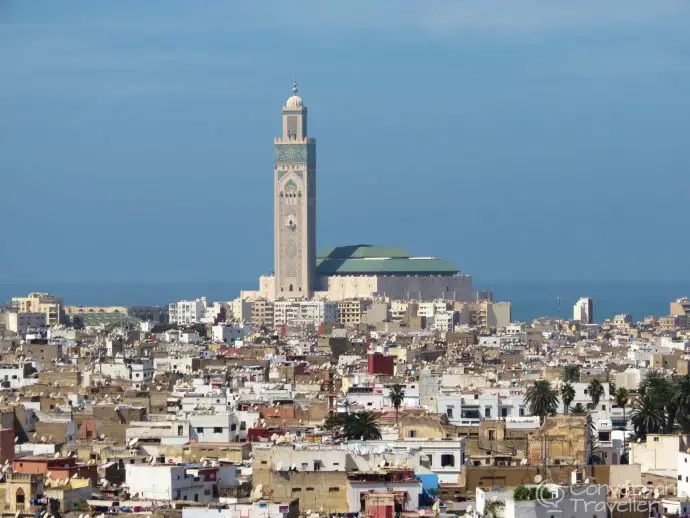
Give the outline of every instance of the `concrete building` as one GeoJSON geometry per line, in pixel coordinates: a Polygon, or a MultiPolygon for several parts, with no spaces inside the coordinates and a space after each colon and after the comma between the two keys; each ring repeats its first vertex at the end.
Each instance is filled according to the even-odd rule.
{"type": "Polygon", "coordinates": [[[230,325],[226,324],[219,324],[212,326],[212,340],[215,342],[220,342],[229,343],[238,340],[244,340],[252,331],[252,326],[241,324],[234,324],[230,325]]]}
{"type": "Polygon", "coordinates": [[[658,470],[675,470],[678,465],[678,453],[687,449],[687,439],[678,434],[661,435],[663,434],[648,434],[645,442],[638,442],[634,441],[629,443],[629,448],[630,464],[639,464],[642,472],[646,472],[658,470]]]}
{"type": "Polygon", "coordinates": [[[46,316],[44,325],[52,326],[60,323],[65,320],[64,305],[63,299],[46,293],[38,292],[32,292],[26,297],[13,297],[11,303],[14,312],[21,313],[42,313],[46,316]]]}
{"type": "Polygon", "coordinates": [[[585,297],[581,297],[576,303],[573,308],[573,320],[585,324],[592,324],[594,321],[594,312],[593,303],[592,299],[585,297]]]}
{"type": "Polygon", "coordinates": [[[284,325],[292,326],[309,325],[317,326],[324,323],[333,323],[338,321],[338,302],[321,300],[279,300],[274,303],[274,327],[278,327],[284,325]]]}
{"type": "Polygon", "coordinates": [[[180,300],[169,304],[169,323],[181,326],[187,326],[201,323],[209,305],[206,297],[202,297],[194,300],[180,300]]]}
{"type": "Polygon", "coordinates": [[[676,301],[670,303],[670,309],[669,314],[672,316],[690,317],[690,299],[686,297],[677,299],[676,301]]]}
{"type": "Polygon", "coordinates": [[[211,502],[218,499],[221,485],[229,486],[236,485],[236,471],[234,467],[220,466],[204,467],[192,465],[138,464],[127,464],[126,469],[126,484],[131,494],[137,494],[143,499],[188,501],[203,504],[211,502]]]}
{"type": "Polygon", "coordinates": [[[41,327],[46,325],[46,313],[42,312],[4,312],[0,314],[0,324],[4,324],[5,328],[10,331],[23,335],[31,328],[41,327]]]}
{"type": "Polygon", "coordinates": [[[683,498],[690,497],[690,453],[683,451],[677,453],[677,496],[683,498]]]}
{"type": "Polygon", "coordinates": [[[14,363],[12,364],[0,364],[0,387],[4,388],[17,389],[24,387],[24,375],[25,369],[24,365],[14,363]]]}
{"type": "Polygon", "coordinates": [[[275,313],[274,302],[265,298],[260,298],[251,301],[251,324],[255,329],[259,329],[262,327],[273,327],[275,313]]]}

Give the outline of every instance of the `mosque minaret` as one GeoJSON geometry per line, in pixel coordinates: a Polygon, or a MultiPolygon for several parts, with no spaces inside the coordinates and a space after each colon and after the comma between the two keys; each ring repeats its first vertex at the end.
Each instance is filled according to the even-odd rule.
{"type": "Polygon", "coordinates": [[[274,277],[275,298],[311,298],[314,289],[316,262],[316,141],[308,137],[307,128],[307,108],[304,104],[302,98],[297,95],[298,90],[296,80],[293,84],[293,94],[287,101],[282,111],[282,136],[274,139],[274,277]]]}

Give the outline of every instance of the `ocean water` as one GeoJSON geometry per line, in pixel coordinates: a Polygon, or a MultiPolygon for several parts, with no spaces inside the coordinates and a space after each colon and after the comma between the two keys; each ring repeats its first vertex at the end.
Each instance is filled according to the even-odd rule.
{"type": "MultiPolygon", "coordinates": [[[[494,291],[494,301],[506,300],[512,302],[512,315],[514,321],[527,321],[539,316],[571,317],[573,304],[583,295],[594,300],[594,319],[599,322],[618,313],[630,313],[636,321],[647,315],[668,315],[670,302],[682,296],[690,296],[690,282],[624,281],[587,282],[567,281],[493,281],[474,280],[475,288],[494,291]]],[[[236,297],[242,289],[256,289],[258,282],[254,280],[243,282],[220,281],[178,282],[40,282],[21,281],[0,284],[0,302],[9,302],[12,296],[20,296],[32,291],[43,291],[63,297],[67,305],[162,305],[174,300],[195,298],[205,296],[212,300],[230,300],[236,297]]]]}

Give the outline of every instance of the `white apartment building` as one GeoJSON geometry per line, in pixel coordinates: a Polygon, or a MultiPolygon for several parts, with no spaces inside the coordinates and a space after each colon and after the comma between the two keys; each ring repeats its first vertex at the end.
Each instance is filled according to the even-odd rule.
{"type": "Polygon", "coordinates": [[[443,332],[447,332],[453,330],[457,320],[457,312],[450,310],[442,310],[436,312],[433,318],[433,325],[432,329],[443,332]]]}
{"type": "Polygon", "coordinates": [[[252,331],[251,326],[244,324],[220,324],[212,326],[212,340],[215,342],[221,342],[228,343],[233,342],[236,340],[244,340],[252,331]]]}
{"type": "Polygon", "coordinates": [[[239,425],[234,414],[226,413],[224,414],[194,414],[190,415],[189,419],[191,427],[191,439],[201,443],[221,443],[236,442],[240,440],[239,433],[239,425]]]}
{"type": "Polygon", "coordinates": [[[214,324],[221,316],[225,307],[223,303],[217,302],[207,306],[201,319],[201,323],[206,324],[214,324]]]}
{"type": "Polygon", "coordinates": [[[202,297],[194,300],[180,300],[169,304],[169,323],[181,326],[187,326],[201,323],[209,306],[208,301],[206,297],[202,297]]]}
{"type": "Polygon", "coordinates": [[[575,304],[573,308],[573,320],[580,322],[584,324],[592,324],[594,320],[593,315],[593,303],[592,299],[585,297],[581,297],[575,304]]]}
{"type": "Polygon", "coordinates": [[[316,300],[310,301],[276,301],[274,305],[274,327],[285,325],[291,326],[308,325],[318,326],[323,323],[334,323],[338,321],[338,303],[334,301],[316,300]]]}
{"type": "Polygon", "coordinates": [[[478,425],[482,419],[515,418],[529,416],[529,411],[524,401],[524,391],[520,389],[488,389],[481,392],[477,391],[440,393],[437,399],[437,408],[439,413],[445,414],[451,424],[466,426],[471,425],[478,425]]]}
{"type": "Polygon", "coordinates": [[[141,499],[164,500],[180,500],[206,504],[218,499],[220,486],[236,485],[236,471],[234,467],[219,466],[205,467],[178,465],[154,464],[126,464],[126,484],[131,494],[138,494],[141,499]]]}
{"type": "Polygon", "coordinates": [[[629,442],[629,450],[630,464],[640,464],[640,469],[642,473],[657,470],[669,471],[677,469],[678,465],[678,452],[684,450],[682,437],[677,434],[648,434],[645,442],[629,442]]]}
{"type": "Polygon", "coordinates": [[[24,366],[20,364],[0,364],[0,387],[3,388],[18,389],[24,386],[24,366]]]}
{"type": "Polygon", "coordinates": [[[135,438],[139,440],[141,445],[145,447],[147,443],[156,445],[161,444],[166,445],[185,444],[189,442],[190,438],[190,428],[189,421],[178,419],[170,419],[172,420],[152,421],[133,421],[128,424],[125,433],[127,442],[135,438]]]}
{"type": "Polygon", "coordinates": [[[684,498],[690,497],[690,453],[682,452],[678,452],[677,457],[677,497],[684,498]]]}
{"type": "Polygon", "coordinates": [[[429,318],[435,316],[437,312],[445,311],[451,308],[451,303],[447,301],[441,300],[434,300],[436,301],[419,302],[417,310],[417,316],[429,318]]]}
{"type": "Polygon", "coordinates": [[[131,361],[119,358],[109,362],[101,362],[93,364],[93,371],[114,379],[123,379],[131,381],[137,384],[149,382],[153,379],[154,371],[154,364],[152,358],[141,358],[137,360],[131,361]]]}

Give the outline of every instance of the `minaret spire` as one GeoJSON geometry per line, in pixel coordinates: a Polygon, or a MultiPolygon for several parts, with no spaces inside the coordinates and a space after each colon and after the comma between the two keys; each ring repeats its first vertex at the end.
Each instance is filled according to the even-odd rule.
{"type": "Polygon", "coordinates": [[[293,80],[293,84],[292,89],[293,95],[297,95],[298,89],[298,85],[296,77],[293,80]]]}

